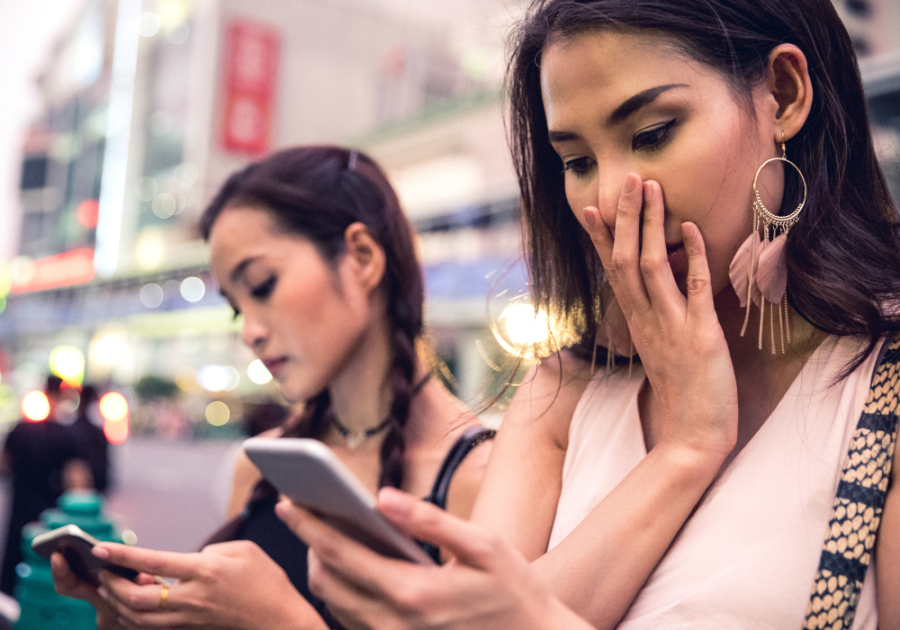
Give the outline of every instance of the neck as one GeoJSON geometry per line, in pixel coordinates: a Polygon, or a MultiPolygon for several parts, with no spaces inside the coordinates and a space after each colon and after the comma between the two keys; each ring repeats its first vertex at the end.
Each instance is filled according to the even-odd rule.
{"type": "Polygon", "coordinates": [[[386,318],[382,318],[378,323],[370,328],[359,341],[353,353],[329,387],[333,412],[343,426],[356,435],[381,423],[390,413],[392,398],[390,379],[390,371],[393,359],[393,354],[390,343],[390,327],[386,318]]]}
{"type": "Polygon", "coordinates": [[[745,334],[741,336],[747,307],[741,307],[737,296],[730,287],[725,287],[714,299],[716,313],[732,355],[732,360],[737,371],[745,363],[752,363],[757,367],[759,357],[765,357],[767,362],[777,365],[799,354],[804,355],[810,350],[818,346],[825,334],[813,327],[789,306],[788,311],[790,344],[786,340],[783,353],[781,342],[781,327],[777,311],[774,312],[776,353],[772,354],[771,312],[767,303],[766,308],[762,350],[759,349],[759,329],[761,312],[756,304],[751,304],[749,320],[745,334]]]}

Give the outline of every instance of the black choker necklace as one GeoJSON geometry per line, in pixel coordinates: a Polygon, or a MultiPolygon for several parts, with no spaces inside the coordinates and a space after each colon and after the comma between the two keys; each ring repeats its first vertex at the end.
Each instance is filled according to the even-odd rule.
{"type": "MultiPolygon", "coordinates": [[[[333,412],[328,415],[330,415],[330,422],[335,429],[346,442],[348,449],[354,450],[364,442],[385,430],[391,424],[392,416],[387,417],[377,425],[366,429],[358,433],[354,432],[339,421],[333,412]]],[[[416,396],[422,389],[431,377],[430,371],[412,388],[411,397],[416,396]]]]}
{"type": "Polygon", "coordinates": [[[354,450],[364,442],[385,430],[390,424],[393,419],[390,415],[377,425],[368,428],[360,432],[356,433],[341,423],[334,414],[331,414],[330,422],[345,441],[349,450],[354,450]]]}

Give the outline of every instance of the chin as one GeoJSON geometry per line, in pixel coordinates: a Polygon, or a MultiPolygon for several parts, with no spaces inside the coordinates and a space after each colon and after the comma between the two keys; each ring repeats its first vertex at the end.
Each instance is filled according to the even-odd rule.
{"type": "Polygon", "coordinates": [[[280,387],[282,396],[291,404],[306,402],[319,394],[327,388],[327,383],[303,383],[291,382],[291,378],[281,382],[280,387]]]}

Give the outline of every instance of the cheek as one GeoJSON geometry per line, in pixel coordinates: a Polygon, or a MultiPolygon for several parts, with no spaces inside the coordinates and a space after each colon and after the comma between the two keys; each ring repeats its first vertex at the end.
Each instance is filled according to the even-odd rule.
{"type": "Polygon", "coordinates": [[[583,209],[588,206],[598,206],[597,196],[595,187],[591,185],[592,178],[581,179],[567,174],[565,184],[566,199],[570,210],[574,215],[576,219],[583,229],[588,229],[584,220],[584,214],[583,209]]]}

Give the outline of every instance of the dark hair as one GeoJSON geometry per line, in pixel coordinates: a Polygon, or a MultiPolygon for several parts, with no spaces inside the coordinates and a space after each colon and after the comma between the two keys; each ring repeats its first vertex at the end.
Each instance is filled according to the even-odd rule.
{"type": "MultiPolygon", "coordinates": [[[[835,335],[866,335],[870,342],[848,369],[853,369],[870,353],[884,333],[900,330],[900,311],[885,305],[900,292],[900,247],[896,211],[875,157],[861,81],[850,39],[830,0],[536,0],[517,29],[506,81],[511,101],[509,132],[513,157],[522,194],[525,239],[535,304],[582,325],[585,343],[593,343],[602,307],[598,301],[607,280],[590,240],[567,205],[560,159],[550,146],[540,87],[541,51],[554,40],[596,30],[643,33],[659,36],[682,54],[720,71],[740,103],[765,76],[770,50],[785,42],[798,46],[807,57],[814,98],[806,125],[788,143],[788,155],[805,175],[810,189],[807,204],[787,238],[788,298],[794,309],[815,327],[835,335]]],[[[802,193],[798,183],[787,179],[782,208],[796,207],[802,193]]]]}
{"type": "MultiPolygon", "coordinates": [[[[332,146],[309,146],[283,150],[248,166],[229,178],[201,217],[200,230],[207,240],[216,219],[225,208],[237,206],[257,207],[268,212],[278,227],[288,233],[301,235],[313,242],[326,261],[335,262],[343,252],[344,235],[347,227],[356,222],[362,222],[385,251],[386,269],[382,284],[385,295],[394,353],[390,376],[393,393],[391,412],[392,421],[381,450],[381,471],[379,485],[400,486],[402,481],[404,445],[403,431],[414,391],[413,381],[417,364],[415,343],[422,332],[424,290],[422,272],[415,253],[412,229],[385,175],[372,159],[360,152],[332,146]]],[[[328,391],[324,390],[307,402],[304,412],[291,427],[292,434],[319,438],[324,434],[331,409],[328,391]]]]}

